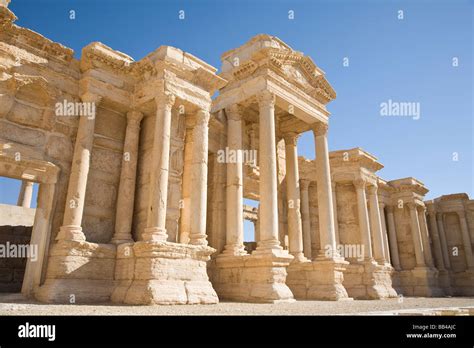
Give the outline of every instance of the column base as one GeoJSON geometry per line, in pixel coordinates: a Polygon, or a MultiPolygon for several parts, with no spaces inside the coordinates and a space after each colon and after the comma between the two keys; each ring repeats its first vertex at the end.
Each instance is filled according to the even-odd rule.
{"type": "Polygon", "coordinates": [[[334,301],[350,299],[343,285],[343,273],[346,267],[349,263],[342,259],[329,259],[319,260],[297,263],[292,263],[288,268],[287,284],[293,293],[296,299],[311,300],[329,300],[334,301]]]}
{"type": "Polygon", "coordinates": [[[445,292],[439,287],[438,278],[438,272],[436,269],[427,267],[415,267],[414,269],[400,272],[398,274],[400,282],[400,291],[404,296],[427,297],[443,297],[445,292]]]}
{"type": "Polygon", "coordinates": [[[118,282],[111,298],[113,302],[137,305],[170,304],[213,304],[218,303],[218,298],[208,278],[206,264],[215,249],[205,246],[188,245],[166,242],[141,241],[132,244],[118,246],[117,259],[117,266],[115,270],[115,276],[118,282]]]}
{"type": "Polygon", "coordinates": [[[287,274],[286,268],[294,258],[282,249],[261,249],[255,251],[250,255],[243,255],[239,256],[224,254],[219,255],[214,261],[213,270],[213,284],[220,298],[233,301],[260,303],[294,302],[293,294],[285,283],[287,274]]]}
{"type": "Polygon", "coordinates": [[[52,246],[49,255],[45,283],[34,291],[34,295],[39,301],[51,303],[63,303],[67,304],[74,303],[93,303],[110,301],[110,297],[115,285],[114,277],[114,273],[116,249],[115,245],[93,243],[82,241],[76,241],[60,240],[52,246]]]}
{"type": "Polygon", "coordinates": [[[363,299],[367,300],[392,298],[397,297],[397,293],[392,284],[392,276],[394,272],[393,268],[388,264],[378,264],[372,260],[365,260],[367,261],[354,262],[349,265],[344,273],[344,285],[349,295],[350,296],[356,299],[363,299]]]}
{"type": "Polygon", "coordinates": [[[56,240],[61,241],[59,240],[74,241],[85,241],[86,239],[85,235],[82,230],[82,226],[70,225],[65,225],[61,226],[59,231],[56,237],[56,240]]]}

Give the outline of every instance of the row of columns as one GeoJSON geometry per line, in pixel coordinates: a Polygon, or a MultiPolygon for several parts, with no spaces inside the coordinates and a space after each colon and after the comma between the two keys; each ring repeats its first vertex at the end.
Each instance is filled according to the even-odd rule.
{"type": "MultiPolygon", "coordinates": [[[[281,249],[278,233],[277,170],[275,123],[275,96],[266,90],[257,96],[259,112],[259,166],[260,170],[259,191],[260,195],[259,218],[259,237],[256,253],[264,252],[270,249],[281,249]]],[[[299,180],[297,145],[297,133],[289,133],[284,135],[286,158],[286,183],[287,187],[289,252],[294,256],[294,262],[302,262],[309,255],[311,247],[310,236],[308,182],[299,180]]],[[[321,246],[329,246],[336,253],[336,241],[333,210],[333,196],[331,183],[327,142],[327,125],[318,122],[313,128],[316,150],[316,170],[318,178],[318,195],[320,223],[319,234],[321,246]]],[[[237,256],[245,253],[243,246],[243,221],[242,217],[243,205],[243,184],[242,163],[227,163],[227,207],[226,214],[227,224],[225,249],[222,255],[230,255],[237,256]]],[[[237,105],[226,108],[228,132],[228,149],[237,151],[242,149],[242,117],[237,105]]],[[[323,252],[320,256],[326,258],[323,252]]]]}
{"type": "MultiPolygon", "coordinates": [[[[172,110],[175,103],[175,96],[170,93],[163,93],[155,97],[156,111],[153,135],[151,174],[146,226],[141,236],[144,241],[151,241],[162,242],[167,240],[166,221],[172,110]]],[[[74,240],[78,241],[86,239],[81,227],[91,152],[93,146],[95,123],[95,118],[80,117],[70,175],[63,223],[57,236],[57,240],[74,240]]],[[[127,124],[124,145],[124,149],[117,200],[115,232],[111,241],[116,244],[133,241],[132,228],[137,167],[140,126],[143,116],[141,112],[133,110],[127,113],[127,124]]],[[[191,213],[190,224],[190,244],[201,245],[207,245],[206,232],[207,172],[209,114],[207,110],[199,109],[195,117],[195,124],[192,134],[193,138],[192,181],[192,191],[189,209],[191,213]]],[[[86,94],[82,96],[82,101],[96,103],[96,111],[102,97],[92,94],[86,94]]]]}
{"type": "MultiPolygon", "coordinates": [[[[427,214],[430,225],[430,230],[433,243],[434,257],[436,264],[436,266],[440,271],[451,270],[451,264],[449,256],[449,247],[448,247],[446,235],[444,227],[444,218],[443,213],[435,211],[434,206],[430,204],[427,214]]],[[[468,269],[474,269],[474,260],[472,247],[465,211],[460,210],[456,212],[459,219],[462,240],[466,265],[468,269]]]]}

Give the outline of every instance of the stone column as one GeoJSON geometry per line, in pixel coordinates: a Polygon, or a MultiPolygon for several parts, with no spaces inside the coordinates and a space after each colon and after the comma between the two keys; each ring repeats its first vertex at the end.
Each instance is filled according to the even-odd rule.
{"type": "Polygon", "coordinates": [[[207,187],[208,165],[208,134],[210,114],[208,110],[200,109],[196,115],[196,121],[193,132],[193,146],[191,192],[191,217],[190,244],[197,245],[207,245],[206,230],[207,202],[207,187]]]}
{"type": "Polygon", "coordinates": [[[368,186],[369,200],[370,224],[373,243],[373,254],[376,261],[383,264],[385,261],[384,246],[382,232],[382,227],[380,214],[380,210],[378,200],[377,190],[377,186],[373,185],[368,186]]]}
{"type": "Polygon", "coordinates": [[[320,239],[321,255],[318,257],[327,258],[324,254],[327,247],[329,247],[332,252],[332,258],[336,258],[339,257],[336,247],[336,241],[334,223],[332,187],[331,180],[329,158],[327,140],[327,133],[328,125],[320,122],[318,122],[313,128],[314,138],[315,136],[316,158],[317,191],[318,199],[319,225],[320,239]]]}
{"type": "MultiPolygon", "coordinates": [[[[227,163],[226,206],[226,245],[223,254],[228,255],[242,255],[246,254],[243,242],[243,165],[240,156],[235,155],[235,163],[227,163]]],[[[237,105],[233,105],[226,109],[227,121],[227,150],[240,155],[243,148],[242,137],[242,117],[239,109],[237,105]]]]}
{"type": "Polygon", "coordinates": [[[415,203],[407,203],[410,211],[411,225],[411,231],[414,245],[416,262],[416,267],[425,267],[426,265],[423,252],[422,241],[417,208],[415,203]]]}
{"type": "Polygon", "coordinates": [[[340,239],[338,225],[337,205],[336,192],[337,186],[336,182],[332,181],[332,191],[333,205],[333,209],[334,223],[335,233],[336,245],[339,245],[340,243],[340,239]]]}
{"type": "Polygon", "coordinates": [[[299,174],[298,166],[297,143],[298,135],[295,133],[291,133],[284,136],[285,146],[286,180],[287,190],[288,216],[288,227],[289,249],[290,254],[294,256],[294,262],[300,262],[305,260],[303,253],[303,237],[301,216],[300,207],[299,174]]]}
{"type": "Polygon", "coordinates": [[[465,211],[457,211],[460,223],[463,245],[466,261],[467,269],[473,269],[474,267],[474,260],[471,242],[469,232],[469,230],[466,218],[465,211]]]}
{"type": "Polygon", "coordinates": [[[438,230],[440,238],[440,243],[441,245],[444,262],[445,265],[447,269],[451,269],[450,259],[449,256],[449,252],[443,221],[443,214],[441,213],[437,213],[436,215],[438,230]]]}
{"type": "MultiPolygon", "coordinates": [[[[85,196],[90,163],[91,152],[93,147],[95,124],[95,114],[93,117],[79,116],[79,123],[77,132],[73,157],[71,165],[63,222],[59,232],[56,238],[58,240],[67,240],[84,241],[86,238],[81,228],[84,206],[85,196]]],[[[100,96],[86,92],[81,98],[83,103],[93,103],[96,111],[101,100],[100,96]]]]}
{"type": "Polygon", "coordinates": [[[379,200],[380,215],[381,219],[382,232],[383,242],[384,248],[385,262],[390,263],[391,257],[390,258],[389,245],[387,231],[387,226],[385,216],[385,204],[379,200]]]}
{"type": "Polygon", "coordinates": [[[426,208],[423,206],[419,206],[420,210],[418,213],[419,219],[420,229],[422,240],[423,246],[423,250],[426,264],[430,267],[434,267],[433,259],[432,255],[431,246],[427,225],[426,216],[426,208]]]}
{"type": "Polygon", "coordinates": [[[356,189],[358,214],[359,226],[361,237],[361,241],[364,246],[364,259],[372,259],[373,255],[372,253],[371,234],[369,220],[365,187],[366,189],[366,181],[362,179],[358,179],[353,182],[356,189]]]}
{"type": "Polygon", "coordinates": [[[186,118],[185,142],[184,151],[184,165],[182,177],[182,202],[181,206],[179,243],[188,244],[189,240],[191,220],[191,193],[192,189],[191,182],[192,178],[193,134],[193,127],[190,126],[190,118],[186,118]]]}
{"type": "Polygon", "coordinates": [[[32,197],[33,193],[33,187],[34,183],[30,181],[24,180],[22,182],[20,191],[17,202],[17,205],[26,208],[30,208],[31,206],[32,197]]]}
{"type": "Polygon", "coordinates": [[[310,181],[308,180],[300,179],[301,199],[301,213],[302,219],[303,241],[303,249],[305,257],[312,259],[311,248],[312,250],[311,241],[311,226],[310,219],[309,196],[309,187],[310,181]]]}
{"type": "Polygon", "coordinates": [[[389,205],[391,206],[387,206],[387,213],[388,227],[389,241],[391,260],[393,265],[396,270],[401,270],[401,268],[398,250],[398,245],[396,228],[395,224],[393,206],[389,205]]]}
{"type": "Polygon", "coordinates": [[[277,164],[275,134],[275,97],[272,93],[265,91],[258,95],[259,113],[259,148],[260,180],[259,184],[260,202],[260,240],[256,251],[264,251],[270,249],[282,249],[280,245],[278,230],[277,174],[276,162],[277,164]]]}
{"type": "Polygon", "coordinates": [[[175,102],[175,96],[168,93],[163,93],[155,98],[156,106],[156,114],[154,128],[152,155],[152,161],[150,175],[150,185],[146,227],[142,235],[143,240],[148,241],[159,241],[163,242],[167,240],[166,225],[167,203],[169,168],[170,142],[171,122],[171,114],[172,108],[175,102]]]}
{"type": "Polygon", "coordinates": [[[122,243],[133,242],[132,233],[131,235],[134,208],[134,204],[136,177],[138,154],[140,124],[143,117],[143,113],[136,111],[131,111],[127,113],[127,122],[126,133],[124,143],[120,180],[118,193],[115,223],[115,233],[112,239],[112,243],[118,244],[122,243]]]}
{"type": "Polygon", "coordinates": [[[434,249],[434,253],[436,264],[436,266],[440,272],[445,270],[445,266],[443,258],[443,254],[441,244],[438,228],[436,220],[436,214],[433,205],[428,206],[428,218],[430,225],[430,231],[433,239],[434,249]]]}

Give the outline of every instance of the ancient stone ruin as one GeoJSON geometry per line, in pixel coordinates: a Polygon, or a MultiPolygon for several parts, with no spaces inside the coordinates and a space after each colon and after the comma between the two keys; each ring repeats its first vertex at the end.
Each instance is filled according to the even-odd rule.
{"type": "MultiPolygon", "coordinates": [[[[257,35],[238,48],[223,53],[220,71],[178,47],[162,46],[139,61],[96,41],[83,48],[80,60],[73,57],[73,51],[30,30],[14,24],[16,18],[3,1],[0,10],[0,175],[25,182],[19,205],[28,210],[31,182],[40,184],[33,225],[21,241],[38,246],[37,260],[27,259],[24,272],[15,273],[21,280],[21,293],[47,303],[85,303],[109,301],[128,304],[212,304],[222,300],[271,303],[299,299],[379,299],[402,296],[474,295],[474,202],[465,194],[446,195],[431,201],[423,201],[428,189],[415,177],[387,181],[376,174],[384,166],[371,154],[359,148],[329,152],[327,142],[330,115],[325,106],[337,96],[321,69],[307,56],[271,35],[257,35]],[[316,160],[298,157],[297,136],[309,130],[314,134],[316,160]],[[255,224],[255,243],[244,244],[244,218],[255,224]],[[244,198],[258,201],[258,208],[244,205],[244,198]]],[[[0,221],[2,244],[14,234],[4,221],[0,221]]]]}

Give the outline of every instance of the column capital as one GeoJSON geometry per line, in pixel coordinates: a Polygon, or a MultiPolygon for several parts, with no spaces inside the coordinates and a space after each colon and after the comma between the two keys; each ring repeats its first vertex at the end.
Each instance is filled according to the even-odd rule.
{"type": "Polygon", "coordinates": [[[366,180],[362,178],[358,178],[353,181],[353,185],[357,188],[355,189],[365,189],[366,185],[367,185],[367,181],[366,180]]]}
{"type": "Polygon", "coordinates": [[[96,107],[102,100],[102,96],[99,95],[94,93],[88,92],[82,94],[81,97],[82,102],[92,103],[96,104],[96,107]]]}
{"type": "Polygon", "coordinates": [[[289,133],[285,133],[283,137],[285,142],[285,145],[291,145],[295,146],[297,145],[297,141],[300,135],[299,133],[293,132],[287,132],[289,133]]]}
{"type": "Polygon", "coordinates": [[[466,219],[466,214],[464,210],[456,210],[456,212],[460,219],[466,219]]]}
{"type": "Polygon", "coordinates": [[[372,195],[373,194],[377,194],[378,188],[378,186],[376,185],[369,185],[367,189],[368,189],[368,193],[372,195]]]}
{"type": "Polygon", "coordinates": [[[436,212],[436,215],[437,219],[442,220],[443,216],[443,212],[436,212]]]}
{"type": "Polygon", "coordinates": [[[257,101],[259,105],[259,107],[264,107],[266,106],[271,107],[269,106],[274,107],[276,98],[275,99],[275,94],[267,90],[260,92],[257,96],[257,101]]]}
{"type": "Polygon", "coordinates": [[[225,108],[225,112],[228,120],[240,121],[242,119],[242,115],[241,108],[238,104],[233,104],[230,106],[225,108]]]}
{"type": "Polygon", "coordinates": [[[322,136],[327,134],[328,128],[328,124],[322,122],[318,122],[313,125],[311,125],[314,135],[315,136],[322,136]]]}
{"type": "Polygon", "coordinates": [[[195,117],[196,125],[208,125],[210,118],[210,112],[207,110],[203,109],[199,109],[197,112],[195,117]]]}
{"type": "Polygon", "coordinates": [[[416,210],[418,205],[419,204],[417,204],[414,202],[409,202],[405,204],[408,206],[410,210],[416,210]]]}
{"type": "Polygon", "coordinates": [[[436,214],[436,210],[435,205],[431,203],[432,204],[427,203],[429,204],[425,204],[426,208],[427,208],[428,214],[436,214]]]}
{"type": "Polygon", "coordinates": [[[133,126],[135,125],[138,126],[143,118],[143,113],[139,111],[132,110],[132,111],[127,112],[127,124],[129,124],[133,126]]]}
{"type": "Polygon", "coordinates": [[[167,108],[171,109],[173,106],[175,102],[176,98],[174,94],[167,92],[163,93],[162,93],[155,96],[155,100],[157,108],[158,109],[163,108],[167,108]]]}
{"type": "Polygon", "coordinates": [[[310,180],[306,179],[300,179],[299,182],[300,180],[300,185],[302,190],[308,190],[309,186],[311,182],[310,180]]]}

